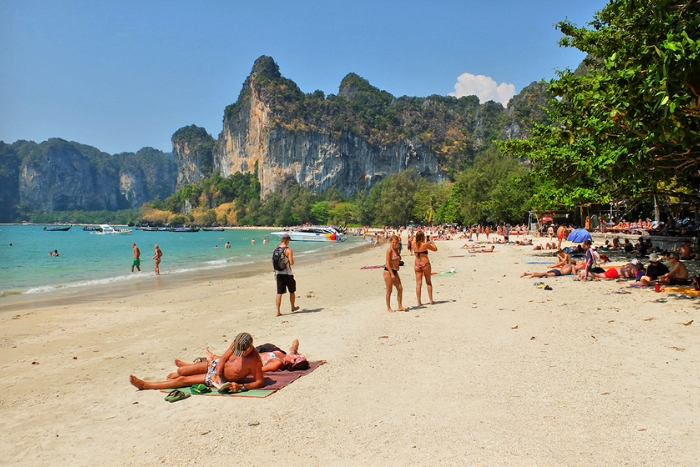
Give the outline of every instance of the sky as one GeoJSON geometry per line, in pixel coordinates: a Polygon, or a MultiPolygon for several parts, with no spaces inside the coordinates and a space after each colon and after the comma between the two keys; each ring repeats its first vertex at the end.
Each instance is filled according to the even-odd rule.
{"type": "Polygon", "coordinates": [[[40,142],[55,137],[90,145],[108,153],[135,152],[147,145],[170,153],[172,133],[191,123],[205,128],[215,139],[222,130],[224,107],[235,102],[255,60],[262,55],[273,56],[283,75],[296,83],[306,94],[317,90],[335,94],[343,77],[352,71],[393,96],[478,95],[481,102],[492,100],[504,103],[533,81],[555,78],[557,70],[576,67],[584,57],[579,50],[559,47],[560,32],[553,26],[564,18],[584,27],[608,0],[350,0],[245,1],[118,0],[0,0],[0,140],[9,143],[22,139],[40,142]]]}

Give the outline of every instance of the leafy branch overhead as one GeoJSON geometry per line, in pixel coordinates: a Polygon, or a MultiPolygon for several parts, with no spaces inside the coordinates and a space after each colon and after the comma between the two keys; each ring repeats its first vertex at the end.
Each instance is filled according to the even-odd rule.
{"type": "Polygon", "coordinates": [[[564,198],[570,204],[657,193],[698,198],[700,191],[700,0],[617,0],[610,3],[594,17],[588,28],[578,27],[567,21],[557,24],[565,36],[560,43],[587,53],[586,72],[576,73],[566,70],[550,83],[549,90],[560,99],[552,102],[550,111],[555,125],[537,128],[528,142],[510,142],[500,145],[503,150],[531,159],[534,172],[545,179],[558,191],[571,195],[564,198]]]}

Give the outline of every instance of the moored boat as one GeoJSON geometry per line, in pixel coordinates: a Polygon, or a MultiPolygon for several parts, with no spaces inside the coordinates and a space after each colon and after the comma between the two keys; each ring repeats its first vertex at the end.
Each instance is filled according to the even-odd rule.
{"type": "Polygon", "coordinates": [[[111,235],[122,234],[131,235],[133,230],[126,228],[121,228],[117,229],[109,225],[100,225],[99,230],[94,232],[95,234],[104,235],[111,235]]]}
{"type": "Polygon", "coordinates": [[[224,231],[224,228],[222,227],[204,227],[200,230],[207,231],[224,231]]]}
{"type": "Polygon", "coordinates": [[[190,226],[181,226],[177,227],[171,227],[169,230],[172,232],[182,233],[191,232],[198,232],[200,229],[198,227],[190,226]]]}
{"type": "Polygon", "coordinates": [[[346,233],[332,226],[309,226],[307,227],[301,227],[289,231],[273,232],[272,235],[280,236],[287,233],[293,241],[331,242],[340,242],[345,241],[347,237],[346,233]]]}
{"type": "Polygon", "coordinates": [[[68,226],[52,226],[44,227],[43,230],[46,231],[68,231],[71,229],[72,225],[68,226]]]}

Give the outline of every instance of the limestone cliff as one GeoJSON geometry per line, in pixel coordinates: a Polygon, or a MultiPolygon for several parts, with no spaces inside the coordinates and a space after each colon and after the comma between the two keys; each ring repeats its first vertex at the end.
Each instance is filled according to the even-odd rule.
{"type": "MultiPolygon", "coordinates": [[[[19,186],[20,199],[34,210],[51,211],[117,209],[128,207],[126,199],[120,194],[116,167],[108,163],[99,166],[93,165],[87,155],[83,154],[77,146],[61,139],[52,139],[40,145],[28,155],[22,149],[23,162],[20,167],[19,186]]],[[[105,158],[95,154],[100,160],[105,158]]]]}
{"type": "Polygon", "coordinates": [[[180,188],[184,185],[198,182],[212,173],[213,165],[213,157],[214,139],[204,129],[191,124],[191,126],[180,128],[171,138],[174,156],[178,166],[177,187],[180,188]]]}
{"type": "Polygon", "coordinates": [[[0,178],[3,186],[0,192],[0,221],[16,221],[19,214],[25,215],[33,211],[105,210],[136,208],[156,197],[164,199],[174,192],[177,173],[177,167],[172,157],[152,148],[145,148],[136,153],[124,153],[112,156],[90,146],[54,138],[39,144],[29,141],[18,141],[10,145],[0,142],[0,178]]]}
{"type": "MultiPolygon", "coordinates": [[[[214,153],[214,166],[224,177],[239,171],[250,172],[257,162],[263,197],[280,186],[290,177],[302,186],[321,191],[334,186],[346,195],[366,187],[388,175],[413,167],[429,180],[442,180],[437,157],[416,138],[409,138],[382,144],[374,144],[353,131],[333,131],[322,117],[314,122],[293,122],[295,110],[289,107],[305,97],[294,83],[282,77],[276,64],[268,57],[262,57],[256,61],[251,74],[245,82],[237,103],[226,111],[223,129],[214,153]]],[[[352,94],[352,89],[347,89],[346,95],[352,94]]]]}
{"type": "Polygon", "coordinates": [[[461,97],[432,96],[425,98],[395,97],[374,87],[352,72],[341,81],[338,94],[326,96],[320,91],[305,95],[293,81],[283,77],[274,59],[264,56],[256,60],[250,75],[245,81],[237,101],[225,109],[223,128],[216,141],[200,127],[186,127],[173,134],[173,150],[179,166],[178,187],[186,183],[196,183],[213,171],[225,177],[238,172],[252,172],[257,164],[263,198],[289,179],[314,190],[323,191],[334,186],[347,195],[371,185],[385,176],[413,168],[429,180],[438,181],[469,165],[475,154],[490,146],[493,140],[505,137],[522,137],[527,129],[519,113],[506,111],[501,104],[490,102],[481,104],[475,96],[461,97]]]}

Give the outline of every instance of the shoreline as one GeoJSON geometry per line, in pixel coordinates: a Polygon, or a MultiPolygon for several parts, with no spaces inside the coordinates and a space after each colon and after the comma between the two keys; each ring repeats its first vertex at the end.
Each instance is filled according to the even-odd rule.
{"type": "MultiPolygon", "coordinates": [[[[122,297],[132,297],[152,290],[161,291],[173,290],[184,285],[201,284],[207,282],[228,279],[238,279],[256,276],[261,276],[270,271],[269,260],[253,261],[247,263],[226,265],[215,268],[204,268],[187,272],[171,273],[165,272],[159,276],[149,273],[131,273],[136,275],[133,279],[115,282],[70,286],[60,286],[48,291],[29,293],[25,292],[8,294],[0,298],[0,316],[4,313],[59,306],[73,305],[83,303],[96,303],[106,300],[112,300],[122,297]]],[[[316,262],[322,257],[321,261],[336,256],[347,256],[366,249],[368,244],[352,242],[341,244],[345,247],[336,252],[329,252],[295,255],[295,262],[302,266],[316,262]]]]}
{"type": "Polygon", "coordinates": [[[696,465],[700,461],[697,411],[700,404],[696,374],[700,356],[697,302],[650,290],[627,289],[631,294],[613,293],[627,284],[608,281],[580,283],[565,277],[543,279],[553,290],[534,288],[532,280],[517,278],[525,270],[546,270],[548,265],[526,264],[532,248],[496,245],[495,253],[466,256],[460,240],[436,242],[439,251],[429,254],[435,272],[455,270],[454,274],[433,276],[435,305],[416,307],[415,282],[411,256],[400,270],[407,312],[386,313],[383,271],[361,268],[383,264],[387,246],[295,264],[299,312],[290,314],[288,296],[283,297],[281,318],[274,317],[275,283],[271,274],[219,278],[126,296],[105,297],[97,301],[0,314],[0,344],[3,354],[0,412],[5,428],[0,454],[8,464],[21,466],[58,464],[92,465],[97,457],[104,466],[172,466],[262,461],[274,465],[498,465],[525,466],[696,465]],[[269,342],[286,349],[294,338],[300,341],[300,351],[313,361],[324,360],[328,363],[265,399],[194,396],[171,405],[160,391],[137,391],[127,379],[132,374],[149,381],[162,380],[174,367],[173,358],[191,361],[208,349],[222,353],[240,331],[251,332],[257,345],[269,342]]]}

